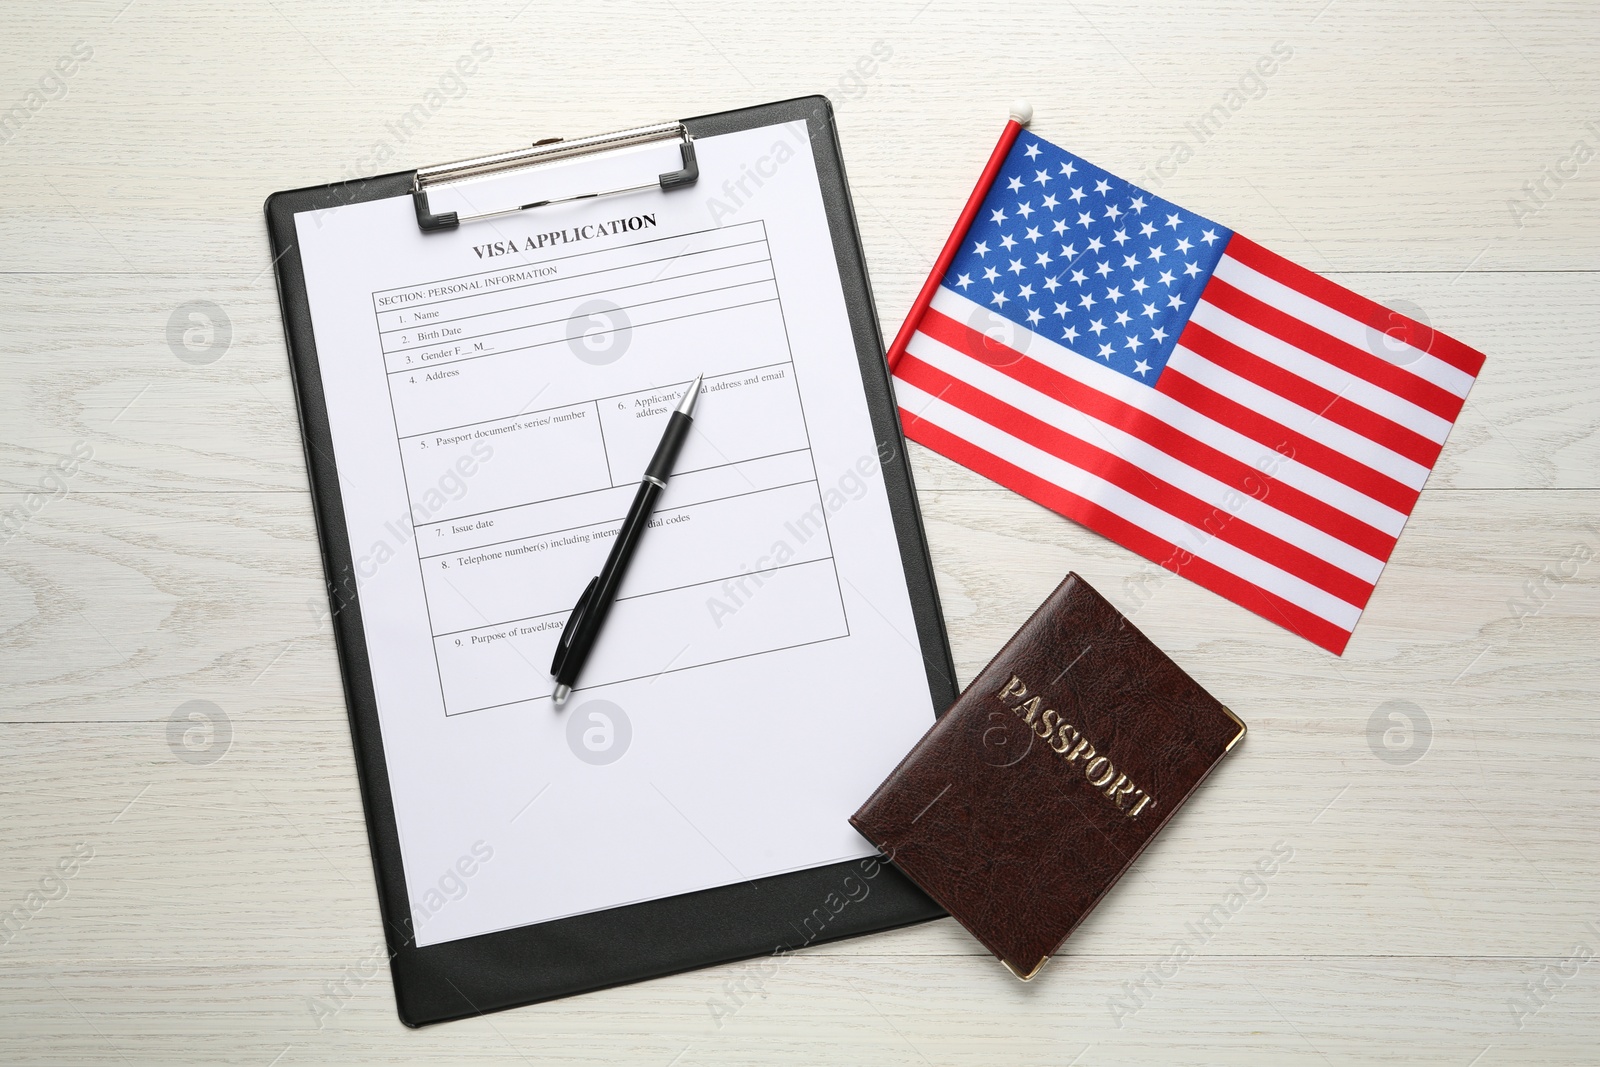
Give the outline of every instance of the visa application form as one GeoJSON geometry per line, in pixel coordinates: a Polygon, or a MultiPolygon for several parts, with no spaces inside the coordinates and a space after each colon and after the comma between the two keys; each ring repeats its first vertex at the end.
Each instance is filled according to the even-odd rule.
{"type": "MultiPolygon", "coordinates": [[[[899,445],[875,440],[806,127],[793,123],[698,139],[698,184],[553,205],[424,235],[407,196],[300,213],[295,217],[355,573],[329,576],[337,606],[357,586],[417,942],[422,946],[870,855],[872,850],[845,821],[933,721],[933,710],[879,458],[899,445]],[[698,373],[706,376],[692,431],[572,699],[555,708],[548,665],[572,605],[601,566],[670,412],[698,373]]],[[[616,188],[619,174],[676,170],[675,142],[429,191],[435,213],[543,200],[559,185],[616,188]]]]}

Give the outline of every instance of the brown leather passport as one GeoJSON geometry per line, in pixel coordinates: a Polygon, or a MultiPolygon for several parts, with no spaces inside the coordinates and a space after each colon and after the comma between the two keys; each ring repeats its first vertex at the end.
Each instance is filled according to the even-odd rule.
{"type": "Polygon", "coordinates": [[[1246,730],[1242,721],[1203,689],[1080,577],[1070,573],[853,817],[850,823],[1023,980],[1031,979],[1113,885],[1246,730]]]}

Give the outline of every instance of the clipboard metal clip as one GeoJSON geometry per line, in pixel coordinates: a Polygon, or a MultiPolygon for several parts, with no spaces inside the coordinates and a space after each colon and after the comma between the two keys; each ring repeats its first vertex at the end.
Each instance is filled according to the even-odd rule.
{"type": "Polygon", "coordinates": [[[415,174],[412,194],[419,228],[425,233],[455,230],[461,223],[507,215],[547,205],[658,188],[664,191],[694,184],[700,175],[692,136],[683,122],[671,122],[569,140],[554,138],[537,141],[531,147],[418,169],[415,174]],[[429,206],[427,189],[444,184],[482,178],[506,171],[542,165],[581,156],[622,149],[668,139],[680,139],[681,169],[660,174],[654,181],[551,199],[465,216],[453,210],[434,215],[429,206]]]}

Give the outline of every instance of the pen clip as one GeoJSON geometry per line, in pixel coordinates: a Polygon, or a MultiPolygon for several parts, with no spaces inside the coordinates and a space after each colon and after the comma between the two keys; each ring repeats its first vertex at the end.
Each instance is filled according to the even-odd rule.
{"type": "Polygon", "coordinates": [[[558,676],[567,657],[575,634],[587,610],[600,580],[598,574],[588,584],[569,615],[556,649],[550,670],[551,676],[558,676]]]}

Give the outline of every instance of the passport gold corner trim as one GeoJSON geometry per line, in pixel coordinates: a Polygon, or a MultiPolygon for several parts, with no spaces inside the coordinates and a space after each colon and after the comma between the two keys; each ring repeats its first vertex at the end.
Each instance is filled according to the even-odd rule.
{"type": "Polygon", "coordinates": [[[1001,960],[1002,964],[1018,979],[1025,982],[1032,980],[1049,960],[1050,956],[1043,956],[1031,971],[1024,975],[1007,961],[1001,960]]]}
{"type": "Polygon", "coordinates": [[[1247,726],[1231,709],[1224,705],[1222,709],[1239,727],[1239,733],[1225,745],[1224,753],[1229,751],[1241,740],[1242,740],[1247,732],[1247,726]]]}

